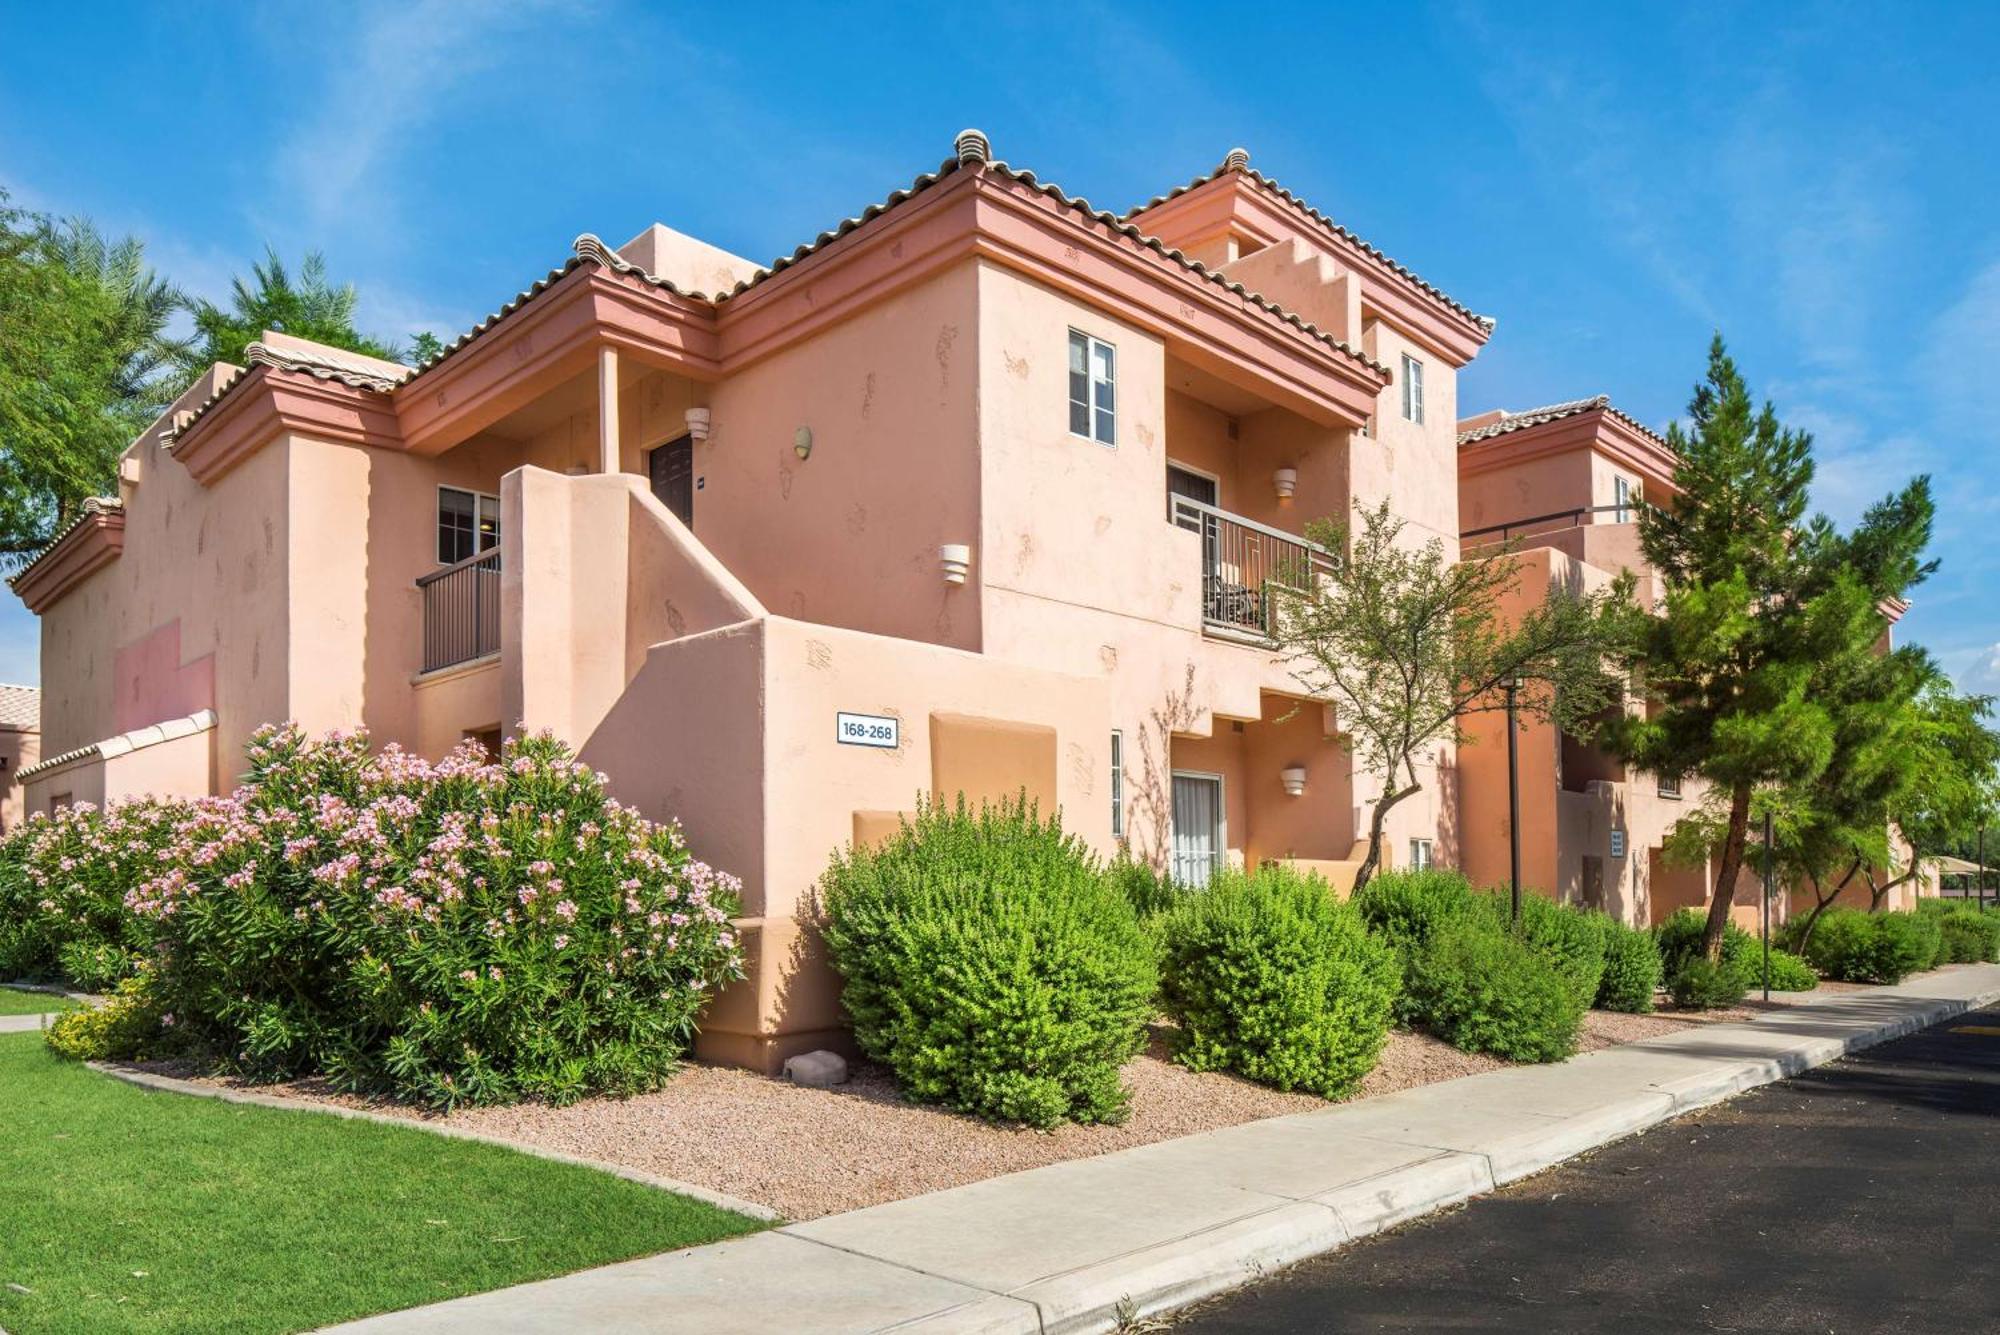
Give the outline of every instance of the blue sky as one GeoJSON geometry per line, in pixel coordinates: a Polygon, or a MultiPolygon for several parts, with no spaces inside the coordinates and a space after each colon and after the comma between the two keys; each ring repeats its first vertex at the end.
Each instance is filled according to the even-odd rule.
{"type": "MultiPolygon", "coordinates": [[[[160,270],[193,291],[219,296],[270,241],[288,258],[315,247],[363,291],[363,327],[383,335],[461,331],[557,262],[582,230],[620,241],[656,219],[761,261],[784,253],[943,159],[962,125],[985,128],[1000,156],[1118,211],[1205,170],[1240,143],[1264,170],[1499,324],[1498,335],[1460,381],[1465,413],[1604,393],[1654,425],[1682,411],[1712,329],[1723,330],[1755,390],[1819,436],[1819,504],[1844,521],[1915,471],[1935,475],[1942,572],[1921,589],[1901,634],[1931,646],[1967,687],[2000,692],[2000,495],[1990,464],[2000,408],[2000,80],[2000,6],[1602,6],[1513,6],[1159,6],[951,7],[518,5],[432,0],[373,6],[56,6],[0,0],[0,180],[22,203],[143,235],[160,270]]],[[[0,601],[0,680],[36,680],[35,622],[10,595],[0,601]]]]}

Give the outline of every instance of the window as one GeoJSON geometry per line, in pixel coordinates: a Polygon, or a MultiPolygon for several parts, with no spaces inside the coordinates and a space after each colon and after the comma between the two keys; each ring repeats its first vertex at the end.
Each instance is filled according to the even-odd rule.
{"type": "Polygon", "coordinates": [[[1407,420],[1421,424],[1424,420],[1423,363],[1405,353],[1402,357],[1402,415],[1407,420]]]}
{"type": "Polygon", "coordinates": [[[1678,777],[1671,777],[1662,775],[1657,780],[1657,792],[1659,796],[1667,798],[1678,799],[1682,797],[1682,780],[1678,777]]]}
{"type": "Polygon", "coordinates": [[[1069,336],[1069,429],[1072,434],[1095,440],[1109,446],[1115,446],[1115,350],[1111,345],[1071,329],[1069,336]]]}
{"type": "Polygon", "coordinates": [[[450,565],[498,546],[500,541],[500,503],[498,497],[451,487],[439,487],[438,492],[438,523],[437,558],[440,565],[450,565]]]}
{"type": "Polygon", "coordinates": [[[1615,522],[1621,524],[1629,521],[1629,513],[1632,496],[1632,486],[1630,480],[1621,476],[1614,479],[1615,522]]]}
{"type": "Polygon", "coordinates": [[[1123,838],[1125,834],[1123,807],[1122,732],[1113,729],[1110,739],[1110,792],[1112,808],[1111,827],[1114,837],[1123,838]]]}
{"type": "Polygon", "coordinates": [[[1411,838],[1409,868],[1414,871],[1420,871],[1433,867],[1433,840],[1426,838],[1411,838]]]}

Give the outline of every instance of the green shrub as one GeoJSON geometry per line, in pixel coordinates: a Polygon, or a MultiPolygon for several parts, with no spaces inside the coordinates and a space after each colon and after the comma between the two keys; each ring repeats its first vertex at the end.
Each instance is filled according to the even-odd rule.
{"type": "Polygon", "coordinates": [[[1478,896],[1478,909],[1492,925],[1515,935],[1563,976],[1581,1009],[1588,1009],[1596,999],[1604,970],[1606,927],[1610,920],[1601,913],[1568,907],[1540,894],[1523,893],[1519,920],[1513,919],[1511,896],[1503,890],[1478,896]]]}
{"type": "Polygon", "coordinates": [[[1118,1067],[1140,1049],[1160,979],[1155,947],[1122,889],[1112,883],[1085,845],[1022,801],[969,813],[962,800],[953,810],[921,803],[915,818],[877,849],[856,848],[836,858],[822,882],[825,937],[861,1050],[893,1069],[909,1098],[1043,1127],[1064,1121],[1122,1121],[1130,1107],[1118,1067]]]}
{"type": "MultiPolygon", "coordinates": [[[[1770,986],[1773,991],[1786,992],[1812,991],[1818,986],[1819,978],[1804,958],[1773,945],[1770,954],[1770,986]]],[[[1743,974],[1749,987],[1762,987],[1761,971],[1762,957],[1761,944],[1753,939],[1751,948],[1736,964],[1739,972],[1743,974]]]]}
{"type": "Polygon", "coordinates": [[[1971,963],[1978,962],[2000,962],[2000,916],[1970,908],[1955,908],[1949,912],[1936,916],[1943,946],[1941,962],[1971,963]]]}
{"type": "Polygon", "coordinates": [[[149,1056],[173,1039],[173,1016],[163,1013],[152,988],[149,974],[141,973],[123,979],[102,1003],[61,1013],[45,1033],[45,1043],[57,1056],[79,1061],[136,1059],[149,1056]]]}
{"type": "Polygon", "coordinates": [[[1662,962],[1651,931],[1631,927],[1607,918],[1605,925],[1605,950],[1604,967],[1595,1004],[1600,1009],[1633,1013],[1647,1013],[1654,1009],[1654,995],[1662,980],[1662,962]]]}
{"type": "Polygon", "coordinates": [[[1562,1060],[1573,1052],[1584,1006],[1572,982],[1521,939],[1476,916],[1440,925],[1412,958],[1407,982],[1414,1012],[1425,1026],[1461,1050],[1492,1053],[1510,1060],[1541,1062],[1562,1060]]]}
{"type": "Polygon", "coordinates": [[[1204,892],[1187,896],[1165,919],[1162,992],[1167,1012],[1180,1026],[1175,1059],[1194,1071],[1226,1069],[1284,1090],[1303,1089],[1333,1099],[1349,1093],[1375,1064],[1390,1024],[1402,975],[1393,949],[1368,933],[1357,911],[1339,901],[1325,880],[1275,866],[1247,874],[1231,870],[1214,877],[1204,892]]]}
{"type": "MultiPolygon", "coordinates": [[[[1707,916],[1706,909],[1682,908],[1653,928],[1662,962],[1664,976],[1671,980],[1690,958],[1701,954],[1707,916]]],[[[1751,950],[1761,952],[1761,942],[1731,921],[1725,921],[1722,954],[1724,962],[1740,962],[1746,958],[1745,952],[1751,950]]]]}
{"type": "Polygon", "coordinates": [[[1431,937],[1446,924],[1466,917],[1477,911],[1477,898],[1465,876],[1455,871],[1440,869],[1380,872],[1354,893],[1351,902],[1371,931],[1396,951],[1405,976],[1405,986],[1398,1003],[1398,1019],[1407,1023],[1415,1019],[1407,983],[1414,958],[1431,937]]]}
{"type": "Polygon", "coordinates": [[[1670,976],[1668,987],[1675,1004],[1684,1008],[1707,1009],[1731,1006],[1742,1000],[1748,988],[1748,981],[1744,973],[1728,961],[1711,961],[1704,955],[1696,953],[1682,959],[1676,972],[1670,976]]]}
{"type": "Polygon", "coordinates": [[[1844,981],[1894,984],[1914,972],[1929,968],[1939,954],[1943,935],[1937,917],[1910,912],[1871,913],[1856,909],[1830,909],[1821,916],[1804,953],[1809,964],[1823,977],[1844,981]]]}
{"type": "Polygon", "coordinates": [[[1174,908],[1188,892],[1173,879],[1145,862],[1132,857],[1127,851],[1122,851],[1106,868],[1105,874],[1110,883],[1126,898],[1142,921],[1150,921],[1174,908]]]}

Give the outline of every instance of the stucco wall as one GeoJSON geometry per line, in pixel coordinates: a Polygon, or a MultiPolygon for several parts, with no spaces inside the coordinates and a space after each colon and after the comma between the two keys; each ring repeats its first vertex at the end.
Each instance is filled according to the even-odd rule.
{"type": "Polygon", "coordinates": [[[14,829],[26,814],[24,790],[15,777],[20,769],[37,763],[41,755],[39,734],[35,731],[0,727],[0,836],[14,829]]]}

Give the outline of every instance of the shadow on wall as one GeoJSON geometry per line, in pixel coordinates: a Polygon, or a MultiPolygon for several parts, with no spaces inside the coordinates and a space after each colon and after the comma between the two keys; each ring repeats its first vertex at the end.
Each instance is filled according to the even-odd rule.
{"type": "Polygon", "coordinates": [[[1181,688],[1152,710],[1139,738],[1140,766],[1127,803],[1131,814],[1126,842],[1133,855],[1157,871],[1165,871],[1172,838],[1171,756],[1173,735],[1190,727],[1200,717],[1195,702],[1196,667],[1189,661],[1181,688]],[[1145,840],[1135,837],[1143,832],[1145,840]]]}

